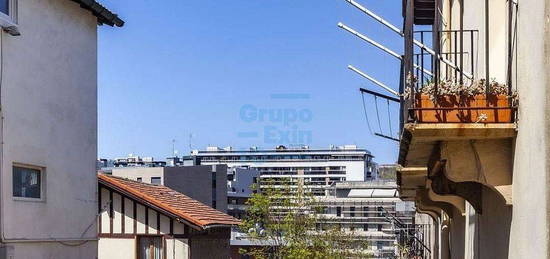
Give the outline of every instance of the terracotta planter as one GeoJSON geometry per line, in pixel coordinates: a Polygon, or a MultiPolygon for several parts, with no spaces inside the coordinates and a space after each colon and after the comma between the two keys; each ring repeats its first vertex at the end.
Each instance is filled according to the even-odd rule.
{"type": "Polygon", "coordinates": [[[504,95],[477,95],[472,97],[460,96],[442,96],[437,99],[435,103],[426,95],[417,94],[415,97],[415,109],[411,109],[418,122],[425,123],[473,123],[477,122],[482,123],[508,123],[513,122],[513,111],[510,106],[508,97],[504,95]],[[487,119],[481,120],[479,119],[486,116],[487,119]]]}

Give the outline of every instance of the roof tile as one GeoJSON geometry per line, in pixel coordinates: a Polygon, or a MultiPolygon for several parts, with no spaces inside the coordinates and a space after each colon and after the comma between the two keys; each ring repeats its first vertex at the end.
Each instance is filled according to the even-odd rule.
{"type": "Polygon", "coordinates": [[[183,194],[162,185],[154,185],[102,174],[98,174],[98,179],[99,183],[109,186],[113,186],[122,191],[142,199],[147,202],[176,215],[187,221],[192,223],[200,227],[205,228],[211,225],[236,225],[241,224],[239,220],[231,216],[210,207],[183,194]]]}

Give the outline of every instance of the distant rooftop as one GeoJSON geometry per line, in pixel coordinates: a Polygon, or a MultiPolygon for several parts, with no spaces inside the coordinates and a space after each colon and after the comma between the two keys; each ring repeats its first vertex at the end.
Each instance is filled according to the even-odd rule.
{"type": "Polygon", "coordinates": [[[398,187],[396,181],[390,180],[372,180],[370,181],[355,181],[337,182],[332,185],[333,188],[340,189],[374,189],[372,188],[381,189],[393,189],[398,187]]]}
{"type": "Polygon", "coordinates": [[[244,150],[236,150],[230,146],[221,148],[216,146],[209,146],[204,150],[195,150],[191,151],[191,155],[196,155],[202,153],[248,153],[285,152],[289,153],[310,152],[365,152],[370,155],[369,151],[365,149],[359,148],[355,145],[344,145],[338,146],[332,145],[327,148],[311,148],[307,145],[295,146],[288,146],[280,145],[271,149],[259,148],[255,146],[249,148],[244,150]]]}

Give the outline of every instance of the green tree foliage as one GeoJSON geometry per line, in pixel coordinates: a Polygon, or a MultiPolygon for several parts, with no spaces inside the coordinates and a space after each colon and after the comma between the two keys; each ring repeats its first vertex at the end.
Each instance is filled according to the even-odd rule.
{"type": "Polygon", "coordinates": [[[367,258],[365,251],[367,242],[359,238],[351,231],[345,231],[337,225],[322,224],[324,220],[322,212],[323,209],[311,194],[304,190],[300,182],[290,182],[290,180],[280,180],[276,181],[263,181],[261,187],[261,192],[255,194],[246,202],[249,206],[246,217],[241,226],[242,231],[248,233],[250,239],[259,246],[246,250],[241,250],[241,253],[251,255],[257,258],[272,258],[276,259],[285,258],[299,259],[312,258],[367,258]]]}

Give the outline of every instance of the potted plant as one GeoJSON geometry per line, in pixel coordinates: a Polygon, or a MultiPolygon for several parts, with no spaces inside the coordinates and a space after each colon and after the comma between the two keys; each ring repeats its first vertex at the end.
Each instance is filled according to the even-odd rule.
{"type": "MultiPolygon", "coordinates": [[[[517,101],[516,94],[508,95],[508,89],[506,85],[497,82],[493,79],[489,82],[488,89],[486,89],[486,80],[482,79],[478,80],[473,80],[468,84],[461,84],[452,80],[440,81],[437,84],[432,81],[421,86],[414,95],[413,103],[414,107],[409,110],[411,115],[417,122],[426,123],[509,123],[514,121],[513,104],[517,101]]],[[[405,98],[412,98],[410,91],[405,91],[405,98]]],[[[408,84],[412,80],[416,79],[408,79],[408,84]]]]}

